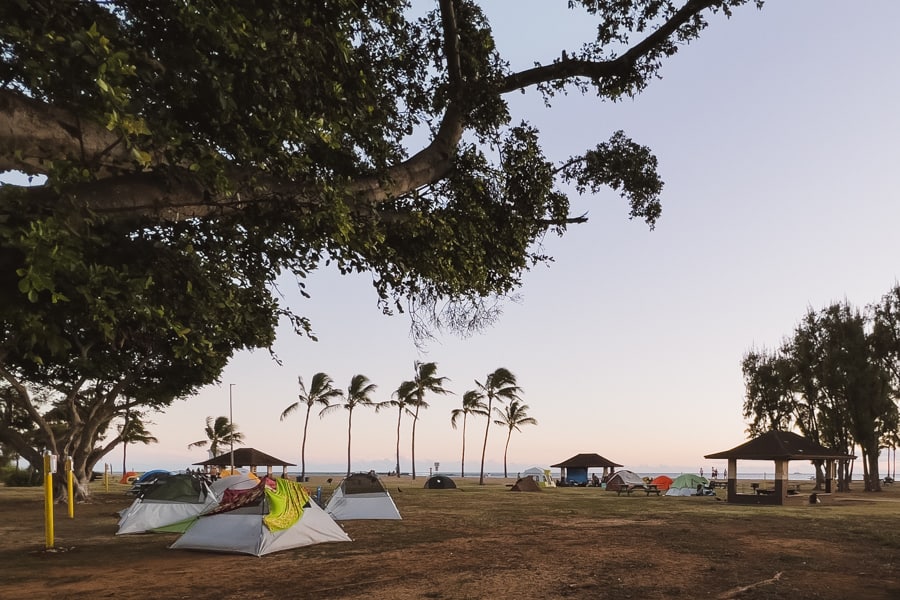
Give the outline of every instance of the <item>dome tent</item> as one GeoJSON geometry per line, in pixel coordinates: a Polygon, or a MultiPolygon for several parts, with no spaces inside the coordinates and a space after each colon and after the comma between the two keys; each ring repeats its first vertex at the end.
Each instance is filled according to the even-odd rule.
{"type": "Polygon", "coordinates": [[[645,483],[642,477],[629,470],[622,469],[612,474],[606,481],[606,489],[610,491],[618,491],[633,486],[644,486],[645,483]]]}
{"type": "Polygon", "coordinates": [[[696,495],[698,485],[704,487],[708,486],[709,482],[707,478],[691,473],[687,473],[679,476],[674,479],[666,494],[668,496],[689,496],[696,495]]]}
{"type": "Polygon", "coordinates": [[[435,475],[426,480],[424,487],[427,489],[454,489],[457,487],[454,481],[449,477],[442,475],[435,475]]]}
{"type": "Polygon", "coordinates": [[[357,473],[351,475],[343,480],[336,489],[325,508],[326,512],[336,520],[371,519],[401,519],[401,516],[393,500],[378,477],[368,473],[357,473]]]}
{"type": "Polygon", "coordinates": [[[256,556],[298,547],[328,542],[352,541],[342,528],[329,515],[312,500],[301,484],[283,478],[277,479],[262,477],[257,486],[240,494],[231,502],[223,502],[213,511],[200,517],[169,547],[175,549],[200,550],[218,552],[248,554],[256,556]]]}

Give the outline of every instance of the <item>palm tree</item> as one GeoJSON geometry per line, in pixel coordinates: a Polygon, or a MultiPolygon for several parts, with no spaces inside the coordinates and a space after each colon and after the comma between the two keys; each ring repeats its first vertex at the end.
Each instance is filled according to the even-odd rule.
{"type": "Polygon", "coordinates": [[[501,367],[489,374],[483,384],[475,380],[480,392],[488,399],[487,408],[488,417],[486,426],[481,461],[479,485],[484,485],[484,464],[489,430],[491,422],[489,416],[492,412],[493,403],[496,398],[497,402],[519,400],[518,394],[521,390],[517,385],[516,376],[506,368],[501,367]]]}
{"type": "Polygon", "coordinates": [[[396,459],[395,472],[397,477],[400,478],[400,429],[402,416],[404,412],[411,416],[415,415],[409,408],[411,395],[416,386],[413,381],[404,381],[392,395],[392,399],[376,404],[375,408],[377,412],[386,407],[398,407],[398,418],[396,432],[396,459]]]}
{"type": "Polygon", "coordinates": [[[465,477],[465,471],[464,467],[465,459],[466,426],[467,422],[467,418],[469,414],[488,416],[487,410],[487,406],[484,402],[484,395],[474,390],[469,390],[463,395],[462,402],[462,407],[451,411],[451,425],[455,430],[457,427],[457,419],[462,415],[462,446],[461,469],[461,477],[465,477]]]}
{"type": "Polygon", "coordinates": [[[120,435],[123,445],[123,477],[127,470],[127,445],[135,443],[141,443],[145,444],[158,443],[159,440],[150,433],[146,428],[146,423],[142,419],[143,415],[139,412],[132,412],[127,408],[124,417],[124,422],[119,428],[120,435]]]}
{"type": "Polygon", "coordinates": [[[437,368],[437,362],[421,363],[417,361],[413,364],[416,372],[414,379],[410,382],[404,382],[412,385],[408,404],[414,407],[412,431],[412,480],[416,479],[415,462],[415,433],[420,409],[426,409],[430,406],[424,399],[426,392],[441,394],[452,393],[441,386],[447,381],[447,377],[440,377],[436,376],[437,368]]]}
{"type": "Polygon", "coordinates": [[[521,431],[520,426],[525,425],[538,425],[537,420],[527,415],[528,405],[520,403],[518,399],[511,401],[504,411],[494,407],[495,414],[500,418],[494,420],[494,424],[498,425],[502,425],[508,428],[508,434],[504,451],[504,478],[507,478],[507,454],[509,444],[513,430],[521,431]]]}
{"type": "Polygon", "coordinates": [[[291,404],[281,413],[280,420],[283,420],[293,412],[301,405],[305,405],[307,409],[305,415],[301,447],[301,467],[300,482],[305,480],[305,446],[307,439],[309,417],[311,410],[316,404],[320,404],[327,408],[330,404],[331,399],[343,396],[342,392],[333,387],[333,381],[329,375],[319,371],[312,377],[310,389],[306,389],[302,377],[298,377],[300,389],[299,400],[291,404]]]}
{"type": "Polygon", "coordinates": [[[188,449],[195,447],[204,447],[209,445],[209,451],[213,457],[220,455],[219,448],[222,445],[232,445],[235,443],[241,443],[245,440],[243,434],[237,431],[237,427],[229,421],[228,417],[222,416],[218,417],[213,421],[213,417],[209,416],[206,419],[205,433],[208,439],[198,441],[188,444],[188,449]]]}
{"type": "Polygon", "coordinates": [[[347,478],[351,473],[351,441],[352,413],[355,408],[359,406],[374,406],[375,404],[370,397],[377,387],[365,375],[357,374],[352,378],[346,394],[344,403],[327,406],[320,411],[320,417],[338,408],[342,407],[348,411],[348,437],[347,460],[347,478]]]}

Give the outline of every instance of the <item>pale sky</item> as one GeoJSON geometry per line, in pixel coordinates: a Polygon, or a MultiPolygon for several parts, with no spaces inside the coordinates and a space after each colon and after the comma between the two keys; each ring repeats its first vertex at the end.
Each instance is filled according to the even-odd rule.
{"type": "MultiPolygon", "coordinates": [[[[878,300],[898,279],[896,225],[900,217],[897,187],[900,127],[898,70],[900,1],[770,0],[762,11],[742,6],[730,21],[715,15],[702,37],[664,65],[661,79],[635,99],[613,104],[574,94],[545,109],[534,91],[510,99],[515,123],[525,117],[541,130],[547,155],[559,161],[595,145],[620,129],[655,152],[664,181],[663,214],[654,232],[641,222],[627,220],[627,204],[612,191],[573,201],[573,214],[589,213],[590,221],[544,244],[556,262],[526,275],[520,303],[510,304],[497,325],[472,338],[439,336],[422,355],[412,343],[406,316],[382,317],[368,277],[344,277],[325,269],[307,281],[312,300],[301,299],[290,282],[281,288],[294,310],[311,318],[318,343],[282,330],[274,349],[284,365],[275,364],[265,351],[238,354],[223,374],[221,382],[151,418],[159,444],[128,447],[129,469],[184,468],[207,457],[204,450],[185,448],[202,437],[206,416],[229,415],[229,384],[233,384],[233,417],[248,445],[299,465],[303,410],[280,422],[280,412],[296,399],[298,374],[308,383],[315,372],[324,371],[343,389],[360,372],[379,386],[375,399],[387,400],[401,381],[412,378],[414,360],[435,361],[455,395],[427,398],[432,407],[421,413],[416,436],[416,471],[425,473],[439,461],[442,473],[460,470],[461,431],[450,429],[450,411],[460,405],[462,394],[500,365],[517,374],[529,412],[540,423],[514,433],[509,448],[509,471],[554,464],[581,452],[596,452],[637,472],[681,472],[726,465],[702,457],[746,442],[740,360],[751,347],[776,347],[807,311],[844,298],[858,307],[878,300]]],[[[572,18],[564,0],[497,0],[484,3],[502,54],[516,70],[547,62],[578,45],[592,26],[585,17],[572,18]]],[[[387,471],[394,466],[396,412],[354,411],[352,469],[387,471]]],[[[306,471],[342,472],[346,468],[347,422],[344,410],[310,421],[306,471]]],[[[470,420],[465,470],[478,470],[485,420],[470,420]]],[[[501,471],[506,430],[492,425],[485,470],[501,471]]],[[[410,419],[404,418],[401,435],[401,469],[410,471],[410,419]]],[[[105,458],[118,471],[122,462],[120,448],[105,458]]]]}

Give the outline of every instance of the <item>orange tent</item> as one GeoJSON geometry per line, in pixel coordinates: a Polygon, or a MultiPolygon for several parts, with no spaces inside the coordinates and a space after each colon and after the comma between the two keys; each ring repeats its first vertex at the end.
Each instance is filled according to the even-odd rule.
{"type": "Polygon", "coordinates": [[[654,478],[651,482],[651,484],[656,485],[658,490],[664,491],[669,489],[673,481],[673,479],[665,475],[661,475],[654,478]]]}
{"type": "Polygon", "coordinates": [[[122,477],[119,481],[120,484],[132,484],[136,481],[138,477],[138,473],[133,471],[129,471],[124,473],[122,477]]]}

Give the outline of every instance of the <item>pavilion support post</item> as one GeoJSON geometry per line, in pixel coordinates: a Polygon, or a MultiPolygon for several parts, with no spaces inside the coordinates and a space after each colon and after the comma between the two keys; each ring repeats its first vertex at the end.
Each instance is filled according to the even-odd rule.
{"type": "Polygon", "coordinates": [[[737,494],[737,459],[729,457],[727,470],[728,474],[727,485],[727,501],[732,502],[734,501],[737,494]]]}
{"type": "Polygon", "coordinates": [[[833,490],[835,475],[835,466],[836,462],[833,460],[825,460],[825,493],[831,493],[833,490]]]}
{"type": "Polygon", "coordinates": [[[789,461],[780,459],[775,459],[775,470],[774,493],[778,500],[777,504],[783,504],[787,495],[788,483],[788,467],[789,461]]]}

